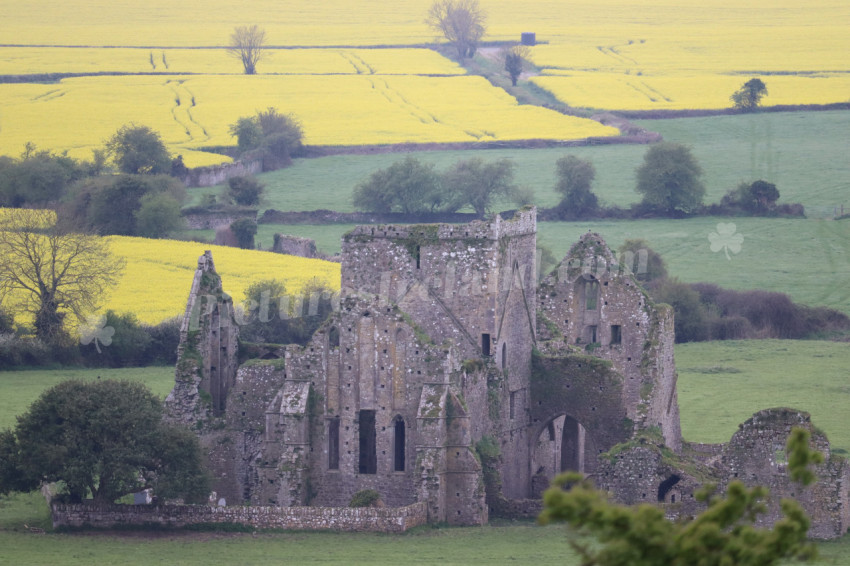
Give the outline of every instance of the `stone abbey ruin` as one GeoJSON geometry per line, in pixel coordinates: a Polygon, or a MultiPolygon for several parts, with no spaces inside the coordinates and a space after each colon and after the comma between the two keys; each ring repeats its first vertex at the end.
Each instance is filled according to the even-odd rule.
{"type": "Polygon", "coordinates": [[[528,207],[509,217],[458,224],[359,226],[344,236],[342,247],[342,277],[338,308],[305,345],[251,345],[261,358],[240,361],[239,331],[231,298],[224,292],[209,252],[200,257],[183,323],[175,386],[166,403],[171,417],[195,428],[208,452],[217,494],[230,505],[342,508],[358,490],[376,489],[387,508],[421,505],[428,521],[462,525],[482,525],[492,516],[535,516],[541,508],[540,495],[555,475],[566,469],[583,472],[622,503],[654,502],[665,507],[670,515],[692,516],[702,509],[693,492],[708,481],[723,486],[735,478],[768,486],[771,494],[764,523],[778,519],[780,496],[797,497],[813,519],[811,536],[829,538],[843,535],[850,523],[850,474],[846,460],[830,454],[829,443],[803,412],[790,409],[763,410],[744,423],[726,445],[691,444],[682,440],[677,397],[672,308],[653,303],[633,275],[635,257],[620,263],[598,234],[584,234],[556,269],[538,283],[536,259],[536,210],[528,207]],[[805,489],[791,483],[785,471],[784,446],[792,425],[806,427],[826,461],[818,467],[819,482],[805,489]]]}

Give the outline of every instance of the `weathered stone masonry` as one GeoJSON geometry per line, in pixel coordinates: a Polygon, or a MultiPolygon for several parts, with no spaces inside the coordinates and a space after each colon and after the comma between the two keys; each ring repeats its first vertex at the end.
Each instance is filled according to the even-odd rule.
{"type": "MultiPolygon", "coordinates": [[[[566,469],[584,472],[621,502],[658,501],[672,514],[685,515],[699,511],[692,492],[705,481],[725,481],[738,470],[771,466],[777,473],[766,480],[781,495],[793,493],[782,468],[765,460],[773,451],[738,450],[739,438],[724,446],[691,445],[682,441],[676,392],[672,308],[652,303],[627,266],[620,266],[600,235],[588,233],[575,244],[554,272],[536,284],[536,212],[532,207],[513,216],[463,224],[359,226],[343,237],[340,306],[305,346],[251,346],[263,358],[238,365],[238,328],[209,253],[200,259],[184,321],[175,387],[167,402],[171,417],[195,428],[208,451],[218,493],[230,504],[250,504],[254,508],[344,507],[358,490],[375,489],[392,509],[421,503],[430,523],[483,524],[491,514],[529,516],[539,509],[539,496],[556,474],[566,469]]],[[[813,530],[817,536],[836,536],[848,528],[847,465],[834,457],[823,466],[824,481],[813,490],[811,512],[821,517],[813,530]]],[[[784,425],[770,430],[773,445],[791,428],[784,425]]]]}

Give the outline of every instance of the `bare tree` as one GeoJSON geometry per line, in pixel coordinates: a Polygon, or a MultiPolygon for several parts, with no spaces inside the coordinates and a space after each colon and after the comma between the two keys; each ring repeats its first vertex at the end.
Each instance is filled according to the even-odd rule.
{"type": "Polygon", "coordinates": [[[527,46],[514,46],[504,52],[503,54],[505,70],[509,74],[513,86],[517,86],[517,81],[523,71],[524,63],[529,54],[529,50],[527,46]]]}
{"type": "Polygon", "coordinates": [[[265,30],[256,25],[248,26],[237,26],[231,35],[230,40],[230,44],[227,50],[228,54],[236,58],[241,60],[244,68],[244,73],[250,75],[256,74],[256,64],[266,55],[265,38],[265,30]]]}
{"type": "Polygon", "coordinates": [[[474,55],[478,43],[485,33],[486,13],[480,8],[477,0],[435,0],[430,9],[425,23],[441,33],[449,42],[453,43],[461,60],[474,55]]]}
{"type": "Polygon", "coordinates": [[[117,280],[125,263],[111,254],[106,240],[96,236],[64,232],[56,226],[53,211],[13,209],[7,212],[0,224],[0,258],[0,297],[18,312],[28,312],[34,316],[36,335],[45,341],[54,342],[66,336],[63,327],[64,318],[69,311],[80,321],[95,309],[97,302],[117,280]]]}

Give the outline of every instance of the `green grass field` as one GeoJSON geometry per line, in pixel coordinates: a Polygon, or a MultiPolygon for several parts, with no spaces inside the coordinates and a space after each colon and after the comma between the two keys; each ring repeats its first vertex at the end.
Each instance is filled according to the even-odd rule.
{"type": "MultiPolygon", "coordinates": [[[[765,179],[776,184],[781,194],[780,202],[802,202],[812,218],[831,214],[835,206],[843,204],[850,209],[847,192],[850,187],[850,162],[846,158],[847,131],[850,127],[850,111],[826,111],[822,112],[787,112],[681,119],[636,121],[638,125],[662,134],[665,140],[689,145],[703,168],[707,202],[718,202],[723,195],[742,181],[765,179]]],[[[647,147],[639,144],[569,148],[415,152],[416,157],[442,171],[458,160],[480,157],[486,160],[509,158],[515,163],[515,179],[518,185],[533,188],[537,206],[548,207],[556,204],[561,196],[554,191],[556,159],[569,154],[591,161],[597,170],[593,190],[604,203],[625,207],[641,199],[635,189],[635,170],[641,163],[647,147]]],[[[292,167],[258,176],[267,186],[265,207],[288,211],[325,209],[352,211],[351,196],[354,187],[375,171],[403,158],[407,154],[390,153],[374,155],[343,155],[312,159],[296,159],[292,167]]],[[[220,191],[222,187],[189,189],[193,196],[220,191]]],[[[505,208],[511,208],[511,203],[500,203],[505,208]]]]}
{"type": "MultiPolygon", "coordinates": [[[[41,536],[27,533],[22,525],[49,527],[49,513],[40,494],[17,494],[0,498],[0,564],[31,565],[146,564],[458,564],[556,564],[570,566],[578,564],[563,527],[537,527],[523,523],[507,525],[502,523],[481,528],[421,528],[402,536],[363,534],[305,533],[262,534],[257,536],[207,533],[169,534],[82,535],[52,534],[41,536]]],[[[815,425],[826,431],[836,451],[850,451],[850,432],[846,427],[846,408],[850,403],[847,369],[850,365],[850,351],[844,343],[769,340],[765,341],[714,342],[676,345],[683,434],[688,441],[726,442],[740,423],[761,408],[791,406],[810,411],[815,425]]],[[[68,377],[95,379],[99,376],[141,380],[163,397],[173,384],[172,367],[146,369],[0,372],[0,429],[14,425],[13,415],[21,413],[46,388],[68,377]]],[[[818,544],[825,564],[850,564],[850,534],[835,542],[818,544]]]]}

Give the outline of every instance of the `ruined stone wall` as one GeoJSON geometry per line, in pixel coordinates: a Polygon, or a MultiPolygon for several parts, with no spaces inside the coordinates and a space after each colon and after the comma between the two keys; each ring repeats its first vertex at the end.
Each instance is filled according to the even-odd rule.
{"type": "Polygon", "coordinates": [[[616,447],[605,455],[593,477],[597,487],[611,493],[616,501],[624,504],[653,503],[663,504],[668,516],[681,519],[695,516],[707,507],[695,499],[696,490],[708,483],[716,484],[721,494],[732,481],[741,481],[746,487],[763,486],[769,489],[765,513],[758,516],[757,526],[771,526],[782,517],[780,502],[782,498],[792,498],[799,502],[812,521],[808,536],[826,539],[841,537],[848,530],[848,465],[845,459],[832,456],[827,438],[812,426],[807,413],[782,408],[761,411],[741,425],[728,444],[719,445],[687,445],[681,454],[672,453],[651,431],[616,447]],[[789,434],[794,427],[803,427],[812,433],[811,446],[825,456],[825,462],[814,469],[818,481],[807,488],[791,481],[787,471],[785,448],[789,434]]]}
{"type": "Polygon", "coordinates": [[[212,230],[229,227],[234,221],[244,218],[256,220],[258,209],[218,210],[201,210],[195,209],[184,212],[183,216],[189,229],[205,229],[212,230]]]}
{"type": "Polygon", "coordinates": [[[812,519],[810,535],[816,538],[833,538],[843,535],[850,525],[848,518],[848,465],[845,459],[831,455],[829,443],[825,435],[813,427],[808,413],[786,408],[762,410],[741,425],[728,444],[724,446],[721,462],[724,486],[734,480],[739,480],[749,486],[762,485],[771,490],[767,503],[768,512],[760,517],[759,524],[772,524],[781,517],[779,505],[781,498],[791,497],[797,500],[812,519]],[[787,471],[785,446],[792,427],[806,428],[812,433],[811,446],[823,454],[825,462],[815,468],[817,482],[805,488],[791,481],[787,471]]]}
{"type": "MultiPolygon", "coordinates": [[[[437,485],[430,512],[442,514],[438,520],[445,521],[446,455],[449,443],[458,452],[469,452],[459,447],[470,439],[449,440],[445,399],[451,382],[460,382],[457,355],[447,346],[437,346],[397,308],[379,300],[368,300],[350,296],[342,301],[340,312],[332,316],[305,347],[289,346],[286,361],[286,382],[267,412],[267,433],[261,464],[258,468],[260,489],[256,501],[293,505],[311,504],[345,506],[357,491],[374,488],[391,507],[416,502],[422,483],[437,485]],[[374,470],[361,470],[361,415],[365,410],[374,414],[374,470]],[[403,435],[403,457],[397,462],[396,434],[403,435]],[[302,406],[304,387],[312,388],[313,402],[302,406]],[[428,404],[434,394],[438,400],[436,407],[428,404]],[[330,446],[335,437],[336,449],[330,446]]],[[[481,470],[457,469],[455,475],[479,474],[481,470]]],[[[469,491],[468,485],[455,493],[469,491]]]]}
{"type": "Polygon", "coordinates": [[[314,240],[306,238],[295,236],[276,233],[274,236],[274,241],[272,249],[273,252],[308,258],[316,258],[320,257],[314,240]]]}
{"type": "Polygon", "coordinates": [[[262,159],[242,161],[243,160],[211,166],[194,168],[190,169],[182,179],[184,183],[187,187],[207,187],[221,184],[233,177],[252,175],[263,172],[263,164],[262,159]]]}
{"type": "Polygon", "coordinates": [[[485,359],[501,372],[494,380],[491,372],[487,383],[461,387],[461,394],[471,409],[473,441],[486,432],[499,438],[505,452],[515,454],[514,458],[504,460],[503,489],[513,497],[526,497],[529,491],[527,422],[528,418],[528,382],[535,336],[536,314],[534,299],[536,292],[536,217],[534,209],[521,211],[508,221],[496,216],[489,221],[478,221],[462,225],[438,225],[358,227],[345,236],[343,244],[342,277],[343,293],[377,297],[397,305],[435,343],[452,342],[459,350],[461,360],[485,359]]]}
{"type": "Polygon", "coordinates": [[[211,252],[207,250],[199,259],[182,322],[178,350],[178,360],[175,371],[175,387],[166,400],[166,412],[170,419],[192,426],[211,415],[219,416],[224,413],[228,394],[235,381],[238,364],[238,326],[235,321],[232,299],[223,292],[220,278],[216,272],[211,252]]]}
{"type": "Polygon", "coordinates": [[[322,530],[364,532],[382,532],[399,533],[428,522],[425,503],[415,503],[408,506],[397,508],[259,507],[233,506],[218,507],[197,505],[75,505],[53,504],[51,508],[54,528],[71,527],[111,528],[130,525],[140,526],[159,525],[174,528],[200,524],[219,524],[223,523],[247,525],[259,529],[322,530]]]}
{"type": "MultiPolygon", "coordinates": [[[[531,382],[531,428],[533,440],[537,446],[541,435],[549,436],[549,424],[565,415],[575,420],[585,430],[582,450],[583,466],[567,468],[590,473],[596,470],[598,455],[628,439],[632,430],[622,398],[623,378],[611,368],[611,362],[582,354],[574,354],[560,357],[536,357],[531,382]]],[[[556,435],[553,443],[546,443],[548,448],[561,450],[562,429],[553,431],[556,435]]],[[[537,473],[540,467],[547,468],[542,461],[544,455],[538,451],[534,454],[538,461],[532,473],[537,473]]],[[[546,477],[562,470],[551,468],[546,477]]]]}
{"type": "Polygon", "coordinates": [[[674,339],[672,311],[666,307],[654,304],[629,271],[619,266],[612,252],[598,234],[587,233],[573,246],[556,271],[545,278],[538,293],[538,307],[552,327],[547,333],[567,345],[581,347],[588,353],[611,361],[615,370],[624,377],[622,394],[627,413],[638,429],[654,426],[661,428],[667,445],[678,451],[682,443],[676,392],[676,377],[673,350],[674,339]]]}

